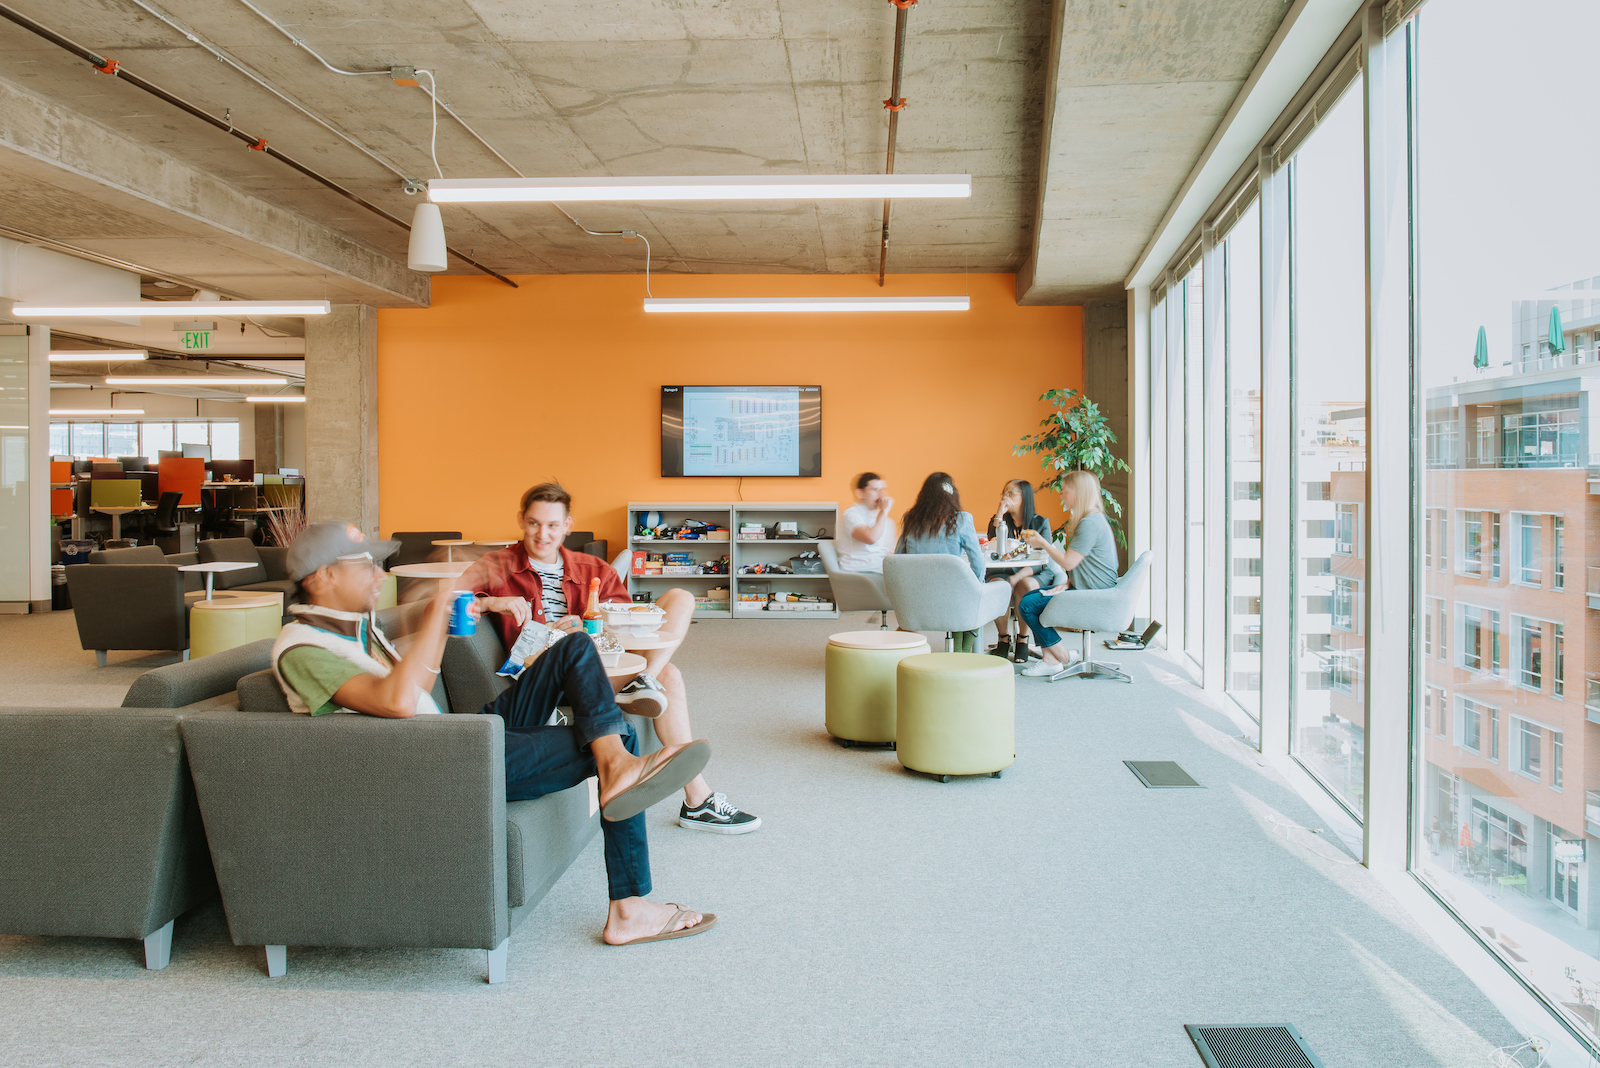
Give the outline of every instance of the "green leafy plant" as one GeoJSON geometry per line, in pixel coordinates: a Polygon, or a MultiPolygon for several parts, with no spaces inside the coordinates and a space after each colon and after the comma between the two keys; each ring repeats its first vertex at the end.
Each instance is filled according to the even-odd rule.
{"type": "MultiPolygon", "coordinates": [[[[1126,536],[1120,520],[1122,509],[1120,504],[1103,485],[1109,473],[1131,470],[1128,464],[1113,455],[1110,447],[1118,440],[1097,405],[1074,388],[1049,390],[1038,399],[1051,403],[1053,411],[1040,423],[1041,431],[1024,439],[1012,449],[1015,455],[1035,454],[1041,458],[1041,465],[1054,472],[1049,479],[1040,483],[1039,488],[1060,493],[1065,472],[1081,470],[1092,472],[1102,483],[1103,508],[1120,544],[1126,549],[1126,536]]],[[[1065,532],[1065,520],[1055,531],[1058,538],[1065,532]]]]}

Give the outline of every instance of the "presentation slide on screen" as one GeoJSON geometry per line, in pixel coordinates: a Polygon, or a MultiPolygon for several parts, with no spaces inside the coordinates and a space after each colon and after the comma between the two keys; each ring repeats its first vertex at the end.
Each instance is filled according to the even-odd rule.
{"type": "Polygon", "coordinates": [[[792,387],[749,387],[731,388],[690,386],[683,390],[683,475],[688,476],[794,476],[800,473],[799,389],[792,387]]]}

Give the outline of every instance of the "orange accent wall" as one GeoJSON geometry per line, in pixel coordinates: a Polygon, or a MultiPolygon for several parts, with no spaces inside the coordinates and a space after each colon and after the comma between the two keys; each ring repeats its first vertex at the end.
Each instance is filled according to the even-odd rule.
{"type": "MultiPolygon", "coordinates": [[[[838,500],[848,506],[852,476],[868,468],[887,478],[898,518],[909,507],[924,476],[937,469],[951,473],[980,527],[991,514],[1005,479],[1045,477],[1035,458],[1012,456],[1011,447],[1038,426],[1048,409],[1036,399],[1049,388],[1083,386],[1081,307],[1018,307],[1011,274],[890,276],[881,291],[874,276],[655,276],[655,297],[971,294],[969,313],[901,313],[645,315],[643,275],[519,275],[517,290],[488,277],[440,276],[433,280],[431,308],[378,311],[380,514],[382,531],[458,529],[469,539],[513,537],[517,498],[530,484],[555,478],[573,493],[575,524],[621,548],[629,500],[736,500],[735,478],[660,478],[659,387],[664,384],[821,384],[823,391],[823,476],[817,479],[745,478],[741,491],[745,500],[838,500]]],[[[1040,511],[1059,520],[1059,501],[1041,494],[1040,511]]]]}

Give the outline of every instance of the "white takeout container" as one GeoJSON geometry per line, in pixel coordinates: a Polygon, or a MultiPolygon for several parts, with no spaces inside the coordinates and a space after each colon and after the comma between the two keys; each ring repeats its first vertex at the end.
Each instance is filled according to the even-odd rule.
{"type": "Polygon", "coordinates": [[[606,625],[615,632],[643,636],[657,631],[664,621],[665,611],[655,605],[639,605],[632,602],[613,602],[600,605],[605,617],[606,625]],[[634,611],[638,608],[644,608],[648,611],[634,611]]]}

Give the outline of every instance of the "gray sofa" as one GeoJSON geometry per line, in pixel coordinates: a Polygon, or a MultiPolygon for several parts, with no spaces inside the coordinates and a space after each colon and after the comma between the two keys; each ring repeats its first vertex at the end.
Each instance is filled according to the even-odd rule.
{"type": "Polygon", "coordinates": [[[181,721],[195,713],[171,709],[111,708],[89,709],[0,708],[0,933],[143,939],[146,967],[159,970],[169,962],[175,917],[217,894],[214,877],[180,737],[181,721]]]}
{"type": "Polygon", "coordinates": [[[214,589],[282,593],[284,597],[284,621],[288,621],[287,607],[299,600],[298,584],[288,578],[286,547],[257,546],[248,538],[220,538],[200,542],[198,546],[199,562],[205,563],[222,561],[253,564],[250,568],[217,573],[214,578],[214,589]]]}
{"type": "MultiPolygon", "coordinates": [[[[504,981],[508,936],[528,915],[599,830],[596,800],[587,784],[531,801],[505,801],[503,723],[498,716],[451,715],[396,721],[349,715],[317,717],[293,716],[271,671],[258,669],[237,679],[239,709],[186,718],[183,733],[232,938],[237,945],[264,945],[269,976],[285,974],[288,945],[481,948],[488,951],[488,981],[504,981]]],[[[450,637],[433,697],[444,711],[475,712],[510,684],[494,675],[506,652],[487,622],[471,638],[450,637]]],[[[402,645],[424,608],[417,603],[380,612],[378,623],[402,645]]],[[[647,750],[659,747],[649,720],[629,716],[647,750]]]]}
{"type": "Polygon", "coordinates": [[[68,565],[65,571],[81,647],[95,651],[99,666],[106,666],[108,650],[173,650],[187,660],[188,652],[188,588],[199,577],[177,571],[179,565],[199,562],[193,553],[167,557],[155,545],[90,552],[89,563],[68,565]]]}

